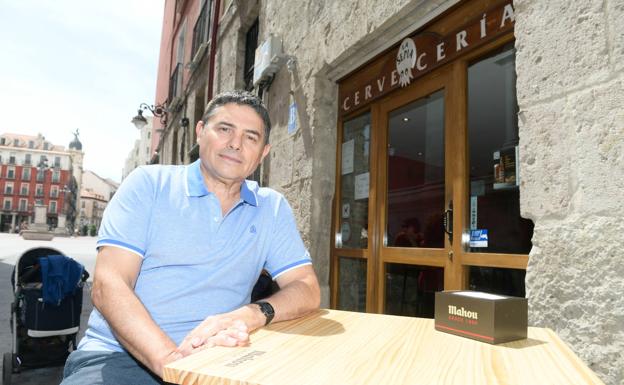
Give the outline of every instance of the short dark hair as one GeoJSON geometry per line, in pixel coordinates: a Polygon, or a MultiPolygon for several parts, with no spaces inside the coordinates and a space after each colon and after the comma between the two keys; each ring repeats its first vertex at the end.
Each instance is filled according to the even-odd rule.
{"type": "Polygon", "coordinates": [[[209,118],[214,114],[216,109],[227,104],[233,103],[238,105],[249,106],[260,116],[264,124],[265,140],[265,144],[268,143],[271,126],[269,115],[267,110],[261,99],[255,95],[247,91],[241,90],[236,90],[232,91],[226,91],[215,96],[209,103],[202,119],[205,125],[206,125],[209,118]]]}

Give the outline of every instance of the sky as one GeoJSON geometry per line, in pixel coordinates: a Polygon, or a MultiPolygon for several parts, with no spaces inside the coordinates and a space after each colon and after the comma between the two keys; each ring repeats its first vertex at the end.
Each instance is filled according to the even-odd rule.
{"type": "Polygon", "coordinates": [[[84,169],[119,182],[125,161],[140,133],[130,122],[142,102],[154,104],[159,51],[164,5],[164,0],[0,0],[0,133],[15,133],[35,136],[40,133],[53,144],[68,147],[75,130],[79,129],[84,155],[84,169]]]}

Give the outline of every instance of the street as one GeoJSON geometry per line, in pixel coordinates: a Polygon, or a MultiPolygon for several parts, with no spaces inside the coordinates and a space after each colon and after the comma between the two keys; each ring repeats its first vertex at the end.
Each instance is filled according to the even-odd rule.
{"type": "MultiPolygon", "coordinates": [[[[53,248],[83,264],[88,272],[92,275],[95,264],[96,251],[95,244],[98,237],[56,237],[51,241],[26,241],[16,234],[0,233],[0,344],[2,354],[11,351],[12,339],[10,324],[10,305],[13,300],[13,288],[11,282],[11,276],[15,263],[24,252],[35,247],[46,247],[53,248]]],[[[61,381],[63,367],[50,367],[35,369],[24,369],[21,373],[13,375],[12,384],[25,385],[56,385],[61,381]]],[[[83,304],[80,329],[78,336],[78,341],[83,336],[87,321],[92,308],[90,297],[91,276],[83,292],[83,304]]]]}

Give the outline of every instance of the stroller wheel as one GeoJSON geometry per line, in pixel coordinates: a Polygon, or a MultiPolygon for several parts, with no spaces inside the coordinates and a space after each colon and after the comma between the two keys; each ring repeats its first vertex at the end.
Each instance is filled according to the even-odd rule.
{"type": "Polygon", "coordinates": [[[11,384],[11,380],[13,369],[13,354],[11,353],[4,353],[3,358],[3,380],[2,385],[9,385],[11,384]]]}

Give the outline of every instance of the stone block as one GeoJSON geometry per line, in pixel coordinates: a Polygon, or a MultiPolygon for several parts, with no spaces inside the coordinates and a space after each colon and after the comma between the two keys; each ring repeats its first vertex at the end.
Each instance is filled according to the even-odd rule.
{"type": "Polygon", "coordinates": [[[615,0],[605,2],[609,28],[608,33],[608,39],[610,46],[610,54],[614,72],[621,72],[624,68],[624,23],[621,21],[624,20],[624,2],[615,0]]]}
{"type": "Polygon", "coordinates": [[[311,143],[306,146],[306,141],[303,135],[297,135],[293,137],[293,164],[297,166],[293,167],[293,181],[312,178],[313,174],[312,163],[313,165],[311,143]]]}
{"type": "Polygon", "coordinates": [[[609,64],[606,21],[602,0],[577,1],[555,0],[553,1],[523,1],[517,6],[515,30],[517,54],[516,59],[518,101],[521,108],[536,101],[545,99],[607,79],[609,75],[609,64]]]}
{"type": "Polygon", "coordinates": [[[570,166],[572,154],[570,153],[572,146],[569,119],[566,113],[566,106],[564,101],[559,100],[554,102],[533,107],[521,112],[519,122],[519,130],[520,142],[519,146],[520,164],[521,215],[526,218],[534,219],[549,215],[562,216],[567,214],[571,196],[575,187],[573,171],[570,166]]]}
{"type": "Polygon", "coordinates": [[[273,187],[277,186],[281,188],[284,188],[288,186],[292,183],[293,167],[293,148],[292,141],[288,140],[283,141],[278,143],[272,144],[272,148],[270,154],[270,186],[273,187]]]}
{"type": "Polygon", "coordinates": [[[624,188],[624,108],[624,75],[620,78],[574,94],[568,97],[566,111],[570,112],[568,120],[574,140],[574,156],[575,172],[578,185],[578,190],[573,200],[572,209],[585,215],[592,214],[610,216],[624,216],[624,204],[621,199],[624,188]]]}
{"type": "Polygon", "coordinates": [[[577,215],[572,215],[565,220],[539,221],[536,225],[526,278],[527,296],[529,300],[529,325],[553,328],[606,384],[618,384],[624,382],[624,374],[621,370],[624,365],[624,357],[620,354],[624,349],[624,265],[618,262],[623,244],[620,240],[624,229],[621,218],[577,215]]]}
{"type": "Polygon", "coordinates": [[[620,215],[624,214],[624,205],[619,197],[624,189],[624,112],[621,107],[624,103],[624,79],[620,78],[570,95],[566,98],[528,108],[520,114],[520,152],[521,208],[523,216],[535,219],[550,215],[562,217],[575,212],[587,214],[620,215]]]}
{"type": "Polygon", "coordinates": [[[28,230],[24,230],[21,232],[21,236],[26,240],[33,240],[50,241],[54,238],[54,234],[52,232],[46,231],[28,230]]]}

